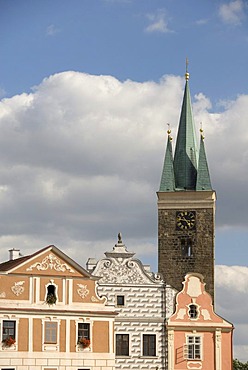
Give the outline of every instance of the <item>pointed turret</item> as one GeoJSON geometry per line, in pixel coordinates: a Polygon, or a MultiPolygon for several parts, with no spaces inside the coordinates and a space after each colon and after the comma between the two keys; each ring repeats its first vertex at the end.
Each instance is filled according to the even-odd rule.
{"type": "Polygon", "coordinates": [[[174,160],[175,178],[175,184],[177,190],[195,190],[197,173],[197,164],[198,152],[195,132],[195,128],[192,111],[190,94],[189,87],[189,75],[187,71],[185,75],[186,81],[184,95],[178,131],[176,145],[174,160]]]}
{"type": "Polygon", "coordinates": [[[200,130],[201,134],[200,145],[199,156],[198,167],[197,176],[196,189],[197,191],[206,190],[212,190],[209,171],[207,161],[205,149],[203,131],[202,129],[200,130]]]}
{"type": "Polygon", "coordinates": [[[166,132],[168,133],[168,137],[166,150],[162,174],[159,191],[163,192],[164,191],[174,191],[175,189],[175,183],[174,170],[173,163],[172,142],[171,131],[170,129],[166,132]]]}

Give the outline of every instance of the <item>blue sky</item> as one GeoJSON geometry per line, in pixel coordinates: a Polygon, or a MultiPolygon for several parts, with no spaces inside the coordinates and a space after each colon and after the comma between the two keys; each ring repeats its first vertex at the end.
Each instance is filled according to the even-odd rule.
{"type": "MultiPolygon", "coordinates": [[[[247,42],[247,34],[246,3],[241,1],[232,2],[240,5],[232,8],[221,16],[220,7],[225,5],[225,1],[190,0],[186,1],[172,0],[164,1],[148,0],[140,1],[90,0],[54,1],[44,0],[6,1],[0,0],[1,66],[1,85],[8,96],[25,91],[29,91],[30,87],[40,83],[43,78],[54,73],[67,70],[73,70],[96,74],[110,74],[121,80],[131,79],[136,81],[159,80],[163,74],[184,74],[184,61],[187,55],[190,61],[190,69],[202,90],[216,102],[221,99],[232,98],[246,90],[247,42]]],[[[191,91],[197,91],[197,85],[191,91]]]]}
{"type": "Polygon", "coordinates": [[[197,133],[202,121],[206,137],[205,143],[213,186],[217,192],[216,231],[217,312],[235,324],[235,357],[248,361],[248,320],[242,313],[237,317],[239,300],[248,303],[248,225],[247,172],[248,150],[247,118],[248,114],[248,3],[243,0],[162,0],[41,0],[0,0],[0,124],[1,128],[0,143],[0,246],[6,260],[8,248],[20,246],[22,253],[30,253],[52,243],[83,265],[89,257],[100,258],[105,251],[112,249],[120,230],[127,246],[144,262],[152,265],[154,271],[157,267],[157,228],[156,191],[158,190],[165,149],[167,122],[171,123],[172,137],[176,136],[184,84],[185,60],[189,57],[190,86],[197,133]],[[226,307],[221,304],[225,293],[231,298],[226,307]]]}

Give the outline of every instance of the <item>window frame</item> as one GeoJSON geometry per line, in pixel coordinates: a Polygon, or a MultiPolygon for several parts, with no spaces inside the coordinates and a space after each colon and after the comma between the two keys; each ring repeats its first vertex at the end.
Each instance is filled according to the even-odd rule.
{"type": "Polygon", "coordinates": [[[16,351],[17,351],[18,347],[18,329],[19,319],[17,318],[9,319],[6,317],[4,317],[0,319],[0,350],[16,351]],[[14,322],[14,336],[9,334],[5,337],[5,336],[3,333],[4,328],[4,324],[5,320],[7,322],[14,322]],[[11,337],[10,336],[15,340],[15,342],[14,344],[9,346],[5,346],[4,342],[3,342],[7,337],[11,337]]]}
{"type": "Polygon", "coordinates": [[[44,324],[44,344],[47,345],[57,345],[58,343],[58,322],[56,321],[45,321],[44,324]],[[55,324],[56,326],[54,330],[54,328],[50,328],[49,333],[49,337],[52,338],[53,336],[53,331],[55,331],[56,340],[55,341],[47,339],[47,325],[49,325],[50,324],[55,324]]]}
{"type": "Polygon", "coordinates": [[[186,340],[185,349],[186,349],[184,358],[185,357],[188,360],[192,361],[193,360],[198,361],[202,361],[203,348],[203,344],[202,335],[196,334],[192,334],[190,335],[186,335],[186,340]]]}
{"type": "Polygon", "coordinates": [[[78,322],[77,325],[77,342],[82,338],[88,339],[91,340],[91,332],[90,323],[86,322],[78,322]],[[79,326],[82,325],[87,326],[84,328],[80,329],[79,326]],[[79,332],[82,331],[82,335],[79,335],[79,332]],[[84,335],[85,331],[88,334],[84,335]]]}
{"type": "Polygon", "coordinates": [[[42,319],[42,351],[46,352],[47,351],[59,351],[60,347],[60,324],[61,320],[60,319],[52,318],[47,317],[47,318],[42,319]],[[49,342],[51,341],[46,342],[46,333],[45,331],[46,327],[46,323],[50,323],[53,322],[57,324],[57,330],[56,343],[54,342],[49,342]]]}
{"type": "Polygon", "coordinates": [[[130,355],[130,335],[126,333],[116,333],[115,338],[115,353],[116,357],[129,357],[130,355]],[[118,336],[120,338],[121,336],[122,340],[120,341],[118,341],[118,336]],[[126,348],[125,349],[125,344],[128,347],[126,348]],[[126,340],[124,340],[124,337],[126,337],[126,340]]]}
{"type": "Polygon", "coordinates": [[[11,337],[15,340],[16,340],[16,329],[17,325],[16,320],[7,320],[3,319],[2,322],[1,339],[3,341],[8,338],[11,337]],[[14,323],[14,328],[10,328],[10,327],[8,328],[4,327],[4,323],[6,322],[7,323],[14,323]],[[14,330],[14,334],[10,334],[9,332],[10,330],[14,330]],[[4,333],[4,329],[9,331],[8,332],[7,334],[4,333]]]}
{"type": "Polygon", "coordinates": [[[117,294],[116,297],[116,307],[123,307],[125,306],[125,302],[126,298],[125,300],[125,295],[121,294],[117,294]],[[122,299],[123,301],[123,303],[118,303],[118,298],[122,299]]]}
{"type": "Polygon", "coordinates": [[[50,305],[52,305],[58,303],[58,285],[54,283],[54,280],[50,280],[48,284],[45,285],[45,294],[44,301],[50,305]],[[54,297],[54,301],[53,303],[49,303],[49,296],[53,296],[54,297]],[[53,292],[49,292],[49,287],[52,286],[54,287],[53,292]]]}
{"type": "Polygon", "coordinates": [[[157,355],[157,338],[156,334],[144,333],[146,334],[142,334],[142,356],[145,357],[156,357],[157,355]],[[153,343],[150,343],[150,341],[152,338],[153,343]],[[149,339],[148,340],[147,342],[145,338],[149,339]]]}
{"type": "Polygon", "coordinates": [[[188,315],[191,320],[197,320],[199,317],[199,309],[198,305],[197,305],[193,303],[192,303],[188,305],[188,315]],[[195,309],[192,309],[193,308],[195,309]]]}
{"type": "Polygon", "coordinates": [[[193,241],[191,237],[187,236],[182,236],[180,239],[180,240],[182,255],[183,258],[192,258],[193,256],[193,241]]]}

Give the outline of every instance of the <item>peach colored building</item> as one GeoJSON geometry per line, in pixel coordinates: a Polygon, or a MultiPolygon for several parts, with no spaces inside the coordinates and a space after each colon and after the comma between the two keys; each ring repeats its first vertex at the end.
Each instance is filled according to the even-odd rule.
{"type": "Polygon", "coordinates": [[[85,369],[110,370],[114,369],[115,363],[113,330],[115,313],[106,304],[106,299],[99,297],[96,291],[97,278],[91,275],[74,261],[54,246],[49,246],[29,256],[20,257],[18,250],[11,250],[9,261],[0,264],[0,369],[17,370],[80,370],[85,369]]]}
{"type": "Polygon", "coordinates": [[[205,290],[205,286],[202,274],[190,273],[186,275],[183,285],[183,290],[177,294],[175,313],[171,316],[167,322],[168,360],[168,370],[182,370],[191,369],[214,370],[232,370],[232,339],[233,325],[214,313],[211,296],[205,290]]]}

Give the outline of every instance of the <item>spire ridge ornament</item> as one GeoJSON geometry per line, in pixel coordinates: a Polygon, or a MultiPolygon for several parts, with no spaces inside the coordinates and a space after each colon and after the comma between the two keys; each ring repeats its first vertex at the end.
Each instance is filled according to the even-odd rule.
{"type": "Polygon", "coordinates": [[[167,124],[168,128],[167,132],[169,140],[172,141],[172,138],[170,134],[171,134],[170,124],[168,122],[167,124]]]}
{"type": "Polygon", "coordinates": [[[186,58],[186,67],[185,80],[188,81],[189,80],[189,76],[190,76],[188,71],[188,67],[189,61],[187,57],[186,58]]]}
{"type": "Polygon", "coordinates": [[[205,139],[203,127],[202,129],[202,126],[203,125],[201,121],[200,124],[201,128],[200,126],[200,131],[201,139],[204,140],[205,139]]]}

